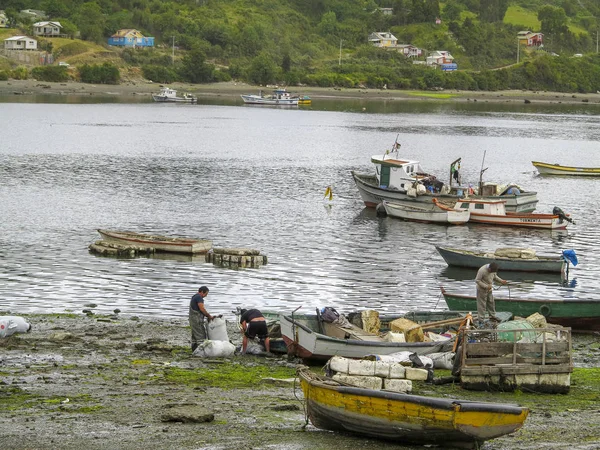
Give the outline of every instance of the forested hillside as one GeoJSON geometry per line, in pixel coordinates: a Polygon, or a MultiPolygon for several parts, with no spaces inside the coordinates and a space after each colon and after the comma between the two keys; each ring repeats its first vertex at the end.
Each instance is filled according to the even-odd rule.
{"type": "MultiPolygon", "coordinates": [[[[11,28],[0,31],[2,39],[20,33],[31,35],[33,19],[23,17],[20,11],[29,9],[45,11],[47,20],[60,22],[67,37],[41,39],[39,46],[73,67],[36,68],[35,77],[58,80],[77,76],[83,81],[116,83],[120,75],[136,73],[157,82],[186,81],[196,83],[236,79],[258,84],[271,84],[414,89],[446,88],[488,90],[515,88],[572,92],[594,92],[600,89],[600,58],[598,54],[598,19],[600,4],[597,0],[379,0],[202,0],[176,1],[141,0],[0,0],[0,9],[5,11],[11,28]],[[155,38],[154,48],[124,49],[107,45],[107,39],[118,30],[132,28],[155,38]],[[396,50],[375,47],[368,39],[372,32],[389,32],[397,38],[397,44],[410,44],[422,50],[422,55],[411,58],[396,50]],[[425,64],[427,55],[435,51],[449,51],[458,67],[458,71],[446,72],[425,64]],[[517,40],[517,32],[526,30],[543,33],[543,45],[529,46],[517,40]]],[[[5,61],[0,61],[0,78],[30,76],[28,72],[5,61]]]]}

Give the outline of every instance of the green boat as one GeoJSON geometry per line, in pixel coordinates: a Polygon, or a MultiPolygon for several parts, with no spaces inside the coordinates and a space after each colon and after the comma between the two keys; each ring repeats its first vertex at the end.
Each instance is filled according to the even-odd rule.
{"type": "MultiPolygon", "coordinates": [[[[561,299],[519,298],[506,298],[494,296],[496,310],[509,311],[516,316],[527,317],[535,313],[544,315],[548,323],[569,327],[578,331],[600,331],[600,300],[567,298],[561,299]]],[[[441,286],[441,290],[449,310],[464,310],[477,311],[476,297],[447,291],[441,286]]]]}

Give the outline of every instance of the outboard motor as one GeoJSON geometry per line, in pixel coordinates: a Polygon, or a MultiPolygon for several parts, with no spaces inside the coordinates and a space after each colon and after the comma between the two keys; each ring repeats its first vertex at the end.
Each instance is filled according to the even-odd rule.
{"type": "Polygon", "coordinates": [[[573,220],[565,214],[561,208],[555,206],[553,209],[552,213],[553,215],[557,215],[560,219],[565,220],[573,224],[575,224],[574,220],[573,220]]]}

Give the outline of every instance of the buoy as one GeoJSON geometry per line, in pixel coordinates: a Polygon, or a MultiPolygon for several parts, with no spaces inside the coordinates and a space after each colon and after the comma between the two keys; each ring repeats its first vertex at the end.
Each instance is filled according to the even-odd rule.
{"type": "Polygon", "coordinates": [[[333,197],[332,189],[331,186],[328,186],[325,192],[324,197],[324,198],[328,198],[329,201],[332,201],[333,197]]]}

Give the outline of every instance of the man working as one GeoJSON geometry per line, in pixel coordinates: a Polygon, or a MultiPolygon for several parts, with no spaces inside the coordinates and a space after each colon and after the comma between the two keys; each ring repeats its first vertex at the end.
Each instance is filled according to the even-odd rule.
{"type": "Polygon", "coordinates": [[[494,262],[483,266],[479,269],[475,280],[477,287],[477,306],[478,320],[481,324],[486,318],[486,313],[489,314],[491,319],[495,319],[496,310],[495,309],[495,303],[493,295],[493,282],[496,281],[502,284],[507,284],[507,281],[503,280],[497,275],[498,265],[494,262]]]}
{"type": "Polygon", "coordinates": [[[241,312],[240,323],[244,333],[242,347],[242,354],[246,353],[248,338],[253,339],[257,336],[262,340],[264,340],[266,352],[270,354],[270,340],[268,336],[268,331],[266,323],[266,320],[260,311],[256,309],[249,309],[251,310],[242,309],[241,312]]]}
{"type": "Polygon", "coordinates": [[[208,313],[204,305],[204,298],[208,295],[209,289],[205,286],[201,286],[196,294],[191,299],[189,310],[189,321],[192,331],[192,345],[191,343],[192,352],[197,348],[199,344],[207,338],[207,332],[205,326],[205,317],[210,322],[214,317],[208,313]]]}

